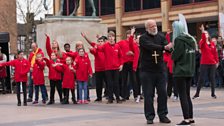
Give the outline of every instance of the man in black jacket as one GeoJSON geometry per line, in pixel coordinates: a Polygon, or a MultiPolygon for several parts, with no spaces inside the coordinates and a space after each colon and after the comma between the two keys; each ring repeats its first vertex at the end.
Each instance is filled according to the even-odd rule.
{"type": "Polygon", "coordinates": [[[163,58],[163,51],[165,50],[169,50],[170,45],[167,45],[167,42],[164,35],[160,33],[158,33],[156,22],[155,20],[147,20],[145,23],[145,27],[147,32],[140,37],[140,49],[141,53],[140,58],[140,77],[143,88],[144,96],[144,108],[145,116],[147,120],[147,124],[153,124],[153,121],[155,116],[155,112],[153,104],[155,89],[157,90],[157,95],[158,95],[157,99],[158,103],[157,112],[161,123],[168,123],[172,122],[167,118],[168,111],[167,106],[167,97],[166,86],[164,65],[163,58]]]}

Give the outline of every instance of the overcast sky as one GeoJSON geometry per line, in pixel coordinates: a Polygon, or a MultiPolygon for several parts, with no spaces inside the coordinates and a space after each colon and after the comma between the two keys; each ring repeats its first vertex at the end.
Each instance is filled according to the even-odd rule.
{"type": "MultiPolygon", "coordinates": [[[[49,6],[49,10],[45,10],[43,5],[41,4],[43,6],[38,7],[38,4],[39,6],[42,1],[43,3],[43,0],[33,0],[34,1],[32,2],[34,3],[30,4],[31,8],[30,11],[33,12],[39,10],[43,11],[38,15],[35,18],[35,20],[39,20],[40,18],[44,18],[44,15],[47,14],[52,14],[53,12],[53,0],[47,0],[47,5],[49,6]]],[[[28,2],[33,1],[31,0],[18,0],[16,1],[20,4],[18,5],[21,5],[22,10],[25,14],[27,11],[27,5],[28,7],[27,1],[30,1],[28,2]]],[[[17,23],[24,23],[23,16],[21,16],[21,12],[17,3],[17,23]]]]}

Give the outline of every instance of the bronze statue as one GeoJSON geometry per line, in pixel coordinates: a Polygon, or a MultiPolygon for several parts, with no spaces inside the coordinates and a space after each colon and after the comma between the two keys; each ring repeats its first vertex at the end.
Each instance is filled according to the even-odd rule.
{"type": "MultiPolygon", "coordinates": [[[[77,15],[77,11],[79,7],[80,1],[81,0],[75,0],[75,6],[73,12],[69,15],[72,16],[76,16],[77,15]]],[[[92,11],[92,16],[96,16],[96,9],[94,3],[94,1],[92,0],[88,0],[89,3],[92,8],[93,12],[92,11]]],[[[58,16],[62,15],[63,12],[64,0],[60,0],[60,10],[55,14],[58,16]]],[[[48,10],[47,1],[48,0],[44,0],[44,4],[43,2],[45,10],[48,10]]]]}

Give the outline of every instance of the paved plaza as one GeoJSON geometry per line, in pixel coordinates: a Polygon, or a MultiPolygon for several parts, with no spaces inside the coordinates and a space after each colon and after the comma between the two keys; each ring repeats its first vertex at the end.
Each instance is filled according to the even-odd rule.
{"type": "MultiPolygon", "coordinates": [[[[74,105],[70,103],[69,105],[63,105],[59,104],[58,99],[56,99],[56,104],[52,105],[43,105],[41,102],[37,105],[33,105],[28,102],[28,106],[24,106],[18,107],[16,104],[16,95],[14,94],[0,95],[0,126],[147,126],[146,121],[143,112],[143,101],[140,103],[135,103],[132,98],[128,101],[122,104],[106,104],[106,100],[103,101],[103,103],[94,103],[93,101],[95,98],[95,90],[91,90],[91,100],[92,100],[90,104],[82,104],[74,105]]],[[[217,89],[217,99],[212,99],[210,96],[210,88],[207,89],[202,89],[201,95],[199,99],[193,100],[194,108],[194,114],[196,123],[195,126],[224,126],[224,89],[217,89]]],[[[171,98],[168,101],[169,115],[168,115],[172,122],[171,124],[160,124],[157,116],[152,126],[174,126],[182,120],[182,113],[180,107],[179,102],[173,102],[171,98]]],[[[194,87],[191,91],[193,96],[193,94],[195,91],[194,87]]]]}

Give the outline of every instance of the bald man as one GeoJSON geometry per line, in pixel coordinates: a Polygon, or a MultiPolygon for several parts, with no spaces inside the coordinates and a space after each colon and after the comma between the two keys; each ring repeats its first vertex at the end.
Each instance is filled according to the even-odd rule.
{"type": "Polygon", "coordinates": [[[147,122],[147,124],[153,124],[153,121],[155,117],[154,103],[153,103],[155,95],[155,88],[157,92],[157,99],[158,103],[157,112],[161,123],[168,123],[172,122],[167,118],[168,111],[167,106],[167,97],[166,86],[164,66],[163,57],[163,51],[167,49],[168,51],[169,49],[169,45],[168,47],[167,42],[164,35],[160,33],[158,33],[157,25],[155,20],[147,20],[145,23],[146,33],[143,34],[140,38],[140,53],[141,51],[140,58],[140,80],[142,84],[143,88],[144,96],[144,111],[147,122]]]}

